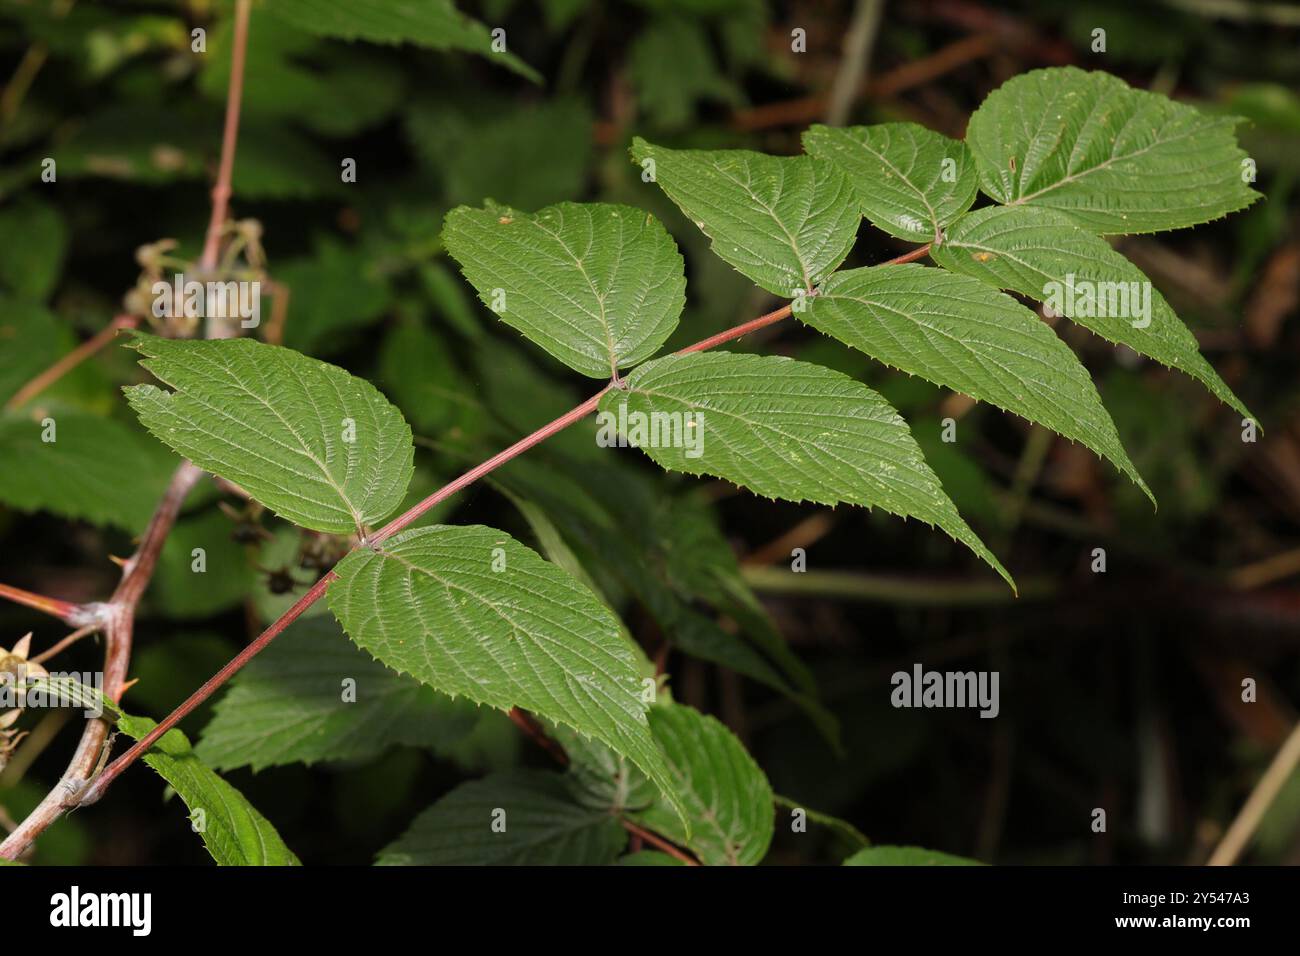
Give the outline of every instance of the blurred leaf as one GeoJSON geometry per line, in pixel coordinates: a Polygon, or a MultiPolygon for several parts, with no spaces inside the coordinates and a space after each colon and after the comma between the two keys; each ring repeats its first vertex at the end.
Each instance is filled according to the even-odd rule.
{"type": "Polygon", "coordinates": [[[407,112],[407,131],[418,156],[441,177],[445,200],[452,204],[481,204],[488,198],[515,208],[530,210],[578,197],[584,187],[592,149],[591,117],[586,107],[578,100],[556,99],[530,105],[481,100],[472,107],[444,104],[417,107],[407,112]]]}
{"type": "Polygon", "coordinates": [[[638,104],[649,122],[661,127],[680,127],[692,118],[695,105],[699,100],[713,100],[735,107],[741,101],[741,94],[737,86],[720,72],[702,25],[695,21],[682,18],[654,20],[648,28],[638,34],[629,54],[628,77],[637,93],[638,104]]]}
{"type": "MultiPolygon", "coordinates": [[[[0,283],[18,298],[34,301],[46,300],[61,275],[68,242],[67,228],[62,217],[55,207],[36,200],[25,200],[0,211],[0,247],[6,251],[0,258],[0,283]]],[[[7,326],[10,320],[7,314],[0,321],[7,326]]]]}
{"type": "Polygon", "coordinates": [[[143,530],[179,461],[139,431],[119,421],[67,409],[52,416],[55,441],[42,441],[43,421],[19,416],[0,418],[0,446],[5,449],[6,464],[0,470],[0,502],[22,511],[46,510],[65,517],[137,531],[143,530]]]}
{"type": "Polygon", "coordinates": [[[335,622],[318,616],[297,622],[235,677],[226,693],[216,705],[214,719],[205,728],[196,752],[202,760],[219,771],[249,766],[255,771],[287,763],[371,759],[395,744],[439,749],[462,738],[475,726],[479,710],[468,701],[453,701],[415,680],[388,669],[348,641],[335,622]]]}
{"type": "Polygon", "coordinates": [[[456,10],[450,0],[424,0],[420,3],[412,3],[408,0],[350,0],[344,5],[329,0],[274,0],[266,6],[272,15],[314,35],[387,44],[410,43],[436,50],[460,50],[479,54],[535,82],[541,82],[541,75],[510,52],[495,52],[492,47],[493,39],[487,27],[456,10]]]}
{"type": "Polygon", "coordinates": [[[289,289],[289,301],[284,333],[285,346],[302,352],[332,354],[344,350],[350,341],[347,334],[365,327],[378,320],[390,306],[390,292],[384,284],[368,275],[360,256],[337,240],[321,236],[317,239],[315,256],[285,263],[273,269],[274,280],[289,289]]]}
{"type": "Polygon", "coordinates": [[[175,524],[164,545],[148,595],[148,606],[157,613],[176,618],[201,618],[237,605],[246,597],[252,587],[254,574],[244,547],[233,541],[234,523],[219,510],[209,509],[199,515],[183,518],[175,524]],[[202,549],[202,572],[194,569],[199,557],[194,554],[195,549],[202,549]]]}
{"type": "Polygon", "coordinates": [[[381,851],[377,864],[382,866],[427,865],[597,865],[613,862],[626,845],[627,835],[615,817],[603,810],[583,807],[573,800],[560,773],[517,770],[462,784],[421,814],[402,838],[381,851]]]}

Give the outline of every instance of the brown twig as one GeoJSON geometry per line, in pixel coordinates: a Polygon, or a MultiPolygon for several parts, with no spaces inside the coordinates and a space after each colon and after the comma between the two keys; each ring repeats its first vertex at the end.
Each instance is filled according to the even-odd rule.
{"type": "Polygon", "coordinates": [[[28,382],[6,402],[5,409],[11,411],[21,407],[113,340],[120,330],[136,328],[138,322],[132,315],[118,315],[105,328],[69,352],[28,382]]]}
{"type": "MultiPolygon", "coordinates": [[[[153,515],[136,552],[124,565],[122,578],[108,603],[88,607],[96,616],[95,626],[102,629],[106,637],[106,651],[103,686],[105,696],[115,701],[120,697],[129,664],[136,606],[152,575],[159,553],[187,495],[202,473],[190,462],[184,462],[177,470],[153,515]]],[[[73,757],[61,780],[0,845],[0,859],[16,859],[36,838],[68,809],[81,803],[83,791],[98,765],[100,753],[107,739],[109,726],[105,720],[94,718],[88,721],[73,757]]]]}
{"type": "MultiPolygon", "coordinates": [[[[332,571],[322,578],[291,608],[144,737],[111,763],[86,791],[84,803],[96,801],[112,782],[160,737],[218,689],[281,633],[286,627],[324,594],[335,577],[332,571]]],[[[582,403],[436,491],[385,526],[364,539],[357,547],[374,548],[418,519],[436,505],[524,452],[595,411],[602,397],[615,387],[612,383],[582,403]]],[[[708,338],[677,353],[684,354],[700,351],[737,339],[757,329],[774,323],[791,315],[791,306],[787,306],[708,338]]],[[[928,253],[928,245],[898,257],[890,262],[911,261],[928,253]]]]}
{"type": "Polygon", "coordinates": [[[544,732],[543,728],[528,714],[517,707],[513,707],[508,713],[509,718],[528,736],[563,766],[567,766],[570,762],[567,754],[561,745],[544,732]]]}
{"type": "Polygon", "coordinates": [[[1249,845],[1262,819],[1281,791],[1300,765],[1300,723],[1297,723],[1244,804],[1223,838],[1207,862],[1211,866],[1232,866],[1249,845]]]}
{"type": "MultiPolygon", "coordinates": [[[[999,40],[991,34],[982,33],[963,38],[929,56],[908,63],[858,87],[857,94],[874,99],[887,99],[912,88],[923,85],[965,64],[990,55],[999,48],[999,40]]],[[[738,131],[753,131],[791,125],[805,125],[815,121],[827,113],[831,99],[828,93],[819,93],[736,112],[731,119],[731,126],[738,131]]]]}
{"type": "Polygon", "coordinates": [[[30,663],[39,664],[49,659],[86,636],[99,630],[101,625],[97,622],[93,622],[77,629],[41,653],[29,658],[30,663]]]}
{"type": "Polygon", "coordinates": [[[697,866],[702,865],[694,857],[659,835],[633,822],[625,817],[620,817],[619,822],[629,833],[689,866],[697,866]]]}
{"type": "MultiPolygon", "coordinates": [[[[217,267],[221,237],[224,232],[232,190],[233,167],[237,143],[245,64],[251,0],[236,0],[231,68],[218,176],[212,190],[212,211],[199,264],[200,271],[210,272],[217,267]]],[[[207,331],[208,338],[229,337],[225,322],[215,323],[210,316],[207,331]]]]}

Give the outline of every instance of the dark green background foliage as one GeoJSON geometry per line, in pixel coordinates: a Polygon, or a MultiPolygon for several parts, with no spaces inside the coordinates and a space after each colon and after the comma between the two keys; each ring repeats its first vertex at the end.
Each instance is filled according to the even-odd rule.
{"type": "MultiPolygon", "coordinates": [[[[843,824],[790,834],[789,806],[807,806],[850,822],[874,843],[916,845],[987,862],[1179,862],[1204,860],[1293,722],[1300,697],[1300,324],[1300,215],[1293,195],[1300,164],[1300,33],[1294,24],[1206,19],[1188,2],[982,3],[889,3],[851,123],[915,122],[958,139],[987,92],[1030,68],[1074,64],[1246,121],[1237,131],[1267,199],[1224,221],[1115,244],[1154,281],[1267,434],[1244,444],[1240,417],[1194,381],[1064,324],[1056,329],[1089,368],[1127,450],[1161,505],[1079,445],[881,365],[802,324],[787,322],[731,346],[814,361],[864,380],[902,412],[953,501],[1020,583],[1019,600],[978,559],[945,536],[877,512],[764,501],[725,483],[662,473],[637,453],[597,448],[591,421],[573,428],[436,510],[434,518],[503,529],[593,586],[670,678],[673,695],[731,728],[779,793],[770,863],[839,863],[861,844],[843,824]],[[891,708],[889,675],[917,660],[932,668],[1001,672],[1001,715],[891,708]],[[808,573],[789,571],[791,547],[806,548],[808,573]],[[1090,832],[1092,808],[1108,809],[1107,833],[1090,832]],[[1243,678],[1258,681],[1258,702],[1240,702],[1243,678]],[[946,417],[958,419],[956,443],[939,440],[946,417]],[[1091,572],[1093,548],[1106,548],[1106,573],[1091,572]],[[1107,53],[1091,52],[1096,27],[1107,30],[1107,53]]],[[[489,199],[527,212],[563,200],[617,202],[651,211],[669,227],[686,261],[687,304],[669,347],[681,347],[772,308],[774,301],[709,251],[709,242],[627,158],[634,135],[671,149],[743,148],[792,156],[806,127],[823,120],[853,5],[747,0],[488,0],[462,7],[485,24],[505,26],[513,60],[453,51],[482,39],[395,46],[328,38],[293,21],[297,0],[266,0],[254,7],[232,213],[261,223],[270,277],[291,291],[283,343],[372,381],[407,417],[418,446],[409,503],[585,398],[593,389],[482,308],[441,244],[444,214],[489,199]],[[342,158],[357,160],[357,183],[339,182],[342,158]],[[789,51],[793,28],[807,30],[807,53],[789,51]]],[[[229,75],[230,3],[2,0],[0,19],[0,166],[0,400],[118,313],[139,272],[136,247],[176,237],[181,258],[196,258],[206,225],[229,75]],[[207,28],[207,53],[190,52],[194,26],[207,28]],[[57,160],[57,183],[39,181],[42,158],[57,160]]],[[[568,798],[548,758],[503,716],[401,681],[341,640],[323,603],[224,693],[184,723],[199,758],[225,773],[306,863],[393,862],[421,855],[420,830],[522,792],[574,819],[573,858],[617,852],[626,834],[568,798]],[[338,676],[370,671],[385,690],[362,724],[329,721],[338,676]],[[240,737],[258,718],[319,727],[317,738],[240,737]],[[493,770],[500,774],[427,811],[442,795],[493,770]]],[[[131,415],[118,387],[150,380],[132,352],[113,346],[0,423],[0,581],[74,600],[102,599],[176,462],[131,415]],[[70,456],[57,476],[36,469],[14,423],[53,413],[70,456]]],[[[209,480],[189,500],[141,611],[126,710],[161,719],[347,550],[268,515],[221,508],[209,480]],[[208,574],[189,573],[191,548],[207,549],[208,574]]],[[[154,775],[135,769],[96,807],[59,822],[38,843],[34,862],[159,863],[208,859],[154,775]]],[[[21,818],[57,778],[76,733],[72,721],[25,773],[0,775],[0,821],[21,818]]],[[[1262,823],[1250,860],[1300,862],[1300,778],[1293,779],[1262,823]]],[[[38,649],[63,635],[50,621],[0,605],[0,648],[35,629],[38,649]]],[[[846,269],[879,263],[909,248],[864,224],[846,269]]],[[[629,793],[622,806],[668,835],[678,823],[629,793]]],[[[93,671],[103,649],[85,641],[59,665],[93,671]]]]}

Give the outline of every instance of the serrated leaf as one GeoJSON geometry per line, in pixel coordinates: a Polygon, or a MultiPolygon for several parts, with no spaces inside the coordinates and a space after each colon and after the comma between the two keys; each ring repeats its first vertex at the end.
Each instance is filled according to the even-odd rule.
{"type": "Polygon", "coordinates": [[[255,499],[293,523],[321,532],[350,533],[384,519],[401,501],[414,470],[411,431],[399,412],[370,384],[338,368],[285,349],[248,340],[186,341],[138,336],[130,343],[146,357],[140,363],[174,391],[168,392],[148,384],[123,389],[144,425],[161,441],[199,466],[241,486],[255,499]]]}
{"type": "Polygon", "coordinates": [[[719,721],[684,705],[660,705],[651,709],[650,722],[656,740],[665,753],[693,825],[690,835],[684,832],[676,816],[658,804],[630,814],[634,820],[694,851],[704,865],[757,865],[766,854],[774,829],[773,793],[766,777],[738,739],[719,721]]]}
{"type": "Polygon", "coordinates": [[[477,723],[478,709],[466,701],[453,701],[412,678],[395,673],[360,650],[342,634],[334,620],[318,617],[299,620],[234,678],[226,695],[219,701],[196,749],[203,762],[221,771],[249,765],[254,771],[288,763],[370,759],[394,745],[441,748],[467,735],[477,723]]]}
{"type": "Polygon", "coordinates": [[[557,455],[540,461],[518,460],[495,473],[494,480],[506,489],[540,538],[555,531],[540,527],[537,508],[556,523],[565,540],[560,547],[574,547],[597,584],[594,588],[614,607],[626,591],[644,606],[668,641],[688,654],[718,663],[786,694],[804,710],[833,747],[838,747],[838,722],[817,700],[816,687],[806,667],[791,650],[741,578],[734,553],[706,508],[685,498],[674,497],[644,475],[614,461],[575,462],[557,455]],[[702,601],[738,622],[741,633],[729,633],[699,608],[702,601]]]}
{"type": "Polygon", "coordinates": [[[599,865],[613,862],[626,846],[627,835],[615,816],[606,811],[580,805],[572,799],[560,774],[547,771],[514,770],[460,785],[419,816],[402,837],[379,853],[378,866],[418,865],[599,865]]]}
{"type": "MultiPolygon", "coordinates": [[[[142,759],[170,784],[191,811],[190,818],[196,829],[202,821],[201,835],[207,849],[219,865],[236,866],[271,866],[300,865],[298,858],[284,843],[275,829],[243,796],[240,792],[199,760],[185,735],[179,729],[171,729],[158,740],[142,759]]],[[[117,728],[137,741],[152,730],[156,723],[146,718],[123,716],[117,721],[117,728]]]]}
{"type": "Polygon", "coordinates": [[[1014,413],[1082,443],[1117,466],[1150,496],[1150,491],[1129,458],[1090,377],[1075,355],[1038,317],[1016,301],[973,278],[915,264],[898,264],[843,271],[831,276],[798,316],[802,321],[888,365],[1014,413]]]}
{"type": "Polygon", "coordinates": [[[799,290],[810,290],[844,260],[853,245],[860,218],[848,179],[837,167],[810,156],[778,157],[742,150],[708,151],[666,149],[635,138],[630,153],[647,176],[652,159],[654,180],[682,211],[712,240],[712,251],[751,280],[776,295],[789,298],[799,290]]]}
{"type": "Polygon", "coordinates": [[[635,92],[638,112],[658,127],[683,126],[693,117],[696,101],[709,100],[736,107],[742,98],[738,85],[719,70],[705,22],[692,18],[672,16],[653,20],[637,33],[628,56],[627,77],[635,92]],[[664,63],[673,63],[672,69],[664,69],[664,63]]]}
{"type": "Polygon", "coordinates": [[[921,848],[905,846],[875,846],[862,849],[845,860],[842,865],[847,866],[980,866],[979,861],[921,848]]]}
{"type": "Polygon", "coordinates": [[[484,209],[458,208],[448,213],[442,239],[478,295],[506,323],[571,368],[596,378],[609,378],[616,367],[627,367],[654,354],[675,328],[685,301],[684,260],[660,223],[644,211],[621,205],[560,203],[530,214],[495,205],[484,209]]]}
{"type": "Polygon", "coordinates": [[[145,527],[177,464],[174,459],[139,430],[120,422],[83,412],[67,410],[47,415],[53,419],[55,441],[43,441],[44,421],[17,416],[0,420],[0,447],[5,448],[5,463],[0,469],[0,503],[22,511],[44,510],[65,517],[137,531],[145,527]]]}
{"type": "Polygon", "coordinates": [[[444,693],[506,710],[516,706],[594,737],[631,759],[675,803],[671,781],[648,728],[635,658],[612,614],[586,587],[504,533],[481,526],[437,526],[403,531],[375,549],[356,550],[334,568],[337,579],[328,591],[330,607],[352,640],[385,664],[444,693]]]}
{"type": "Polygon", "coordinates": [[[1061,211],[1089,230],[1101,234],[1130,234],[1176,229],[1209,221],[1249,206],[1260,196],[1242,181],[1245,153],[1237,146],[1234,130],[1237,118],[1206,115],[1159,94],[1133,89],[1111,74],[1061,67],[1034,71],[1013,78],[989,95],[970,120],[967,136],[984,192],[1002,204],[1031,204],[1061,211]]]}
{"type": "Polygon", "coordinates": [[[942,229],[966,211],[973,202],[978,189],[978,178],[967,145],[913,123],[893,123],[843,128],[814,125],[802,135],[805,151],[834,165],[845,173],[864,215],[875,226],[898,238],[926,244],[942,237],[942,229]]]}
{"type": "Polygon", "coordinates": [[[492,48],[492,38],[487,27],[458,11],[450,0],[349,0],[345,4],[333,0],[273,0],[265,6],[268,12],[314,35],[387,44],[409,43],[436,50],[461,50],[478,54],[538,83],[542,78],[534,69],[509,52],[495,52],[492,48]]]}
{"type": "Polygon", "coordinates": [[[1106,241],[1075,225],[1065,214],[1028,206],[1008,208],[994,207],[972,213],[954,224],[944,244],[930,253],[941,266],[1045,302],[1057,291],[1053,308],[1111,342],[1121,344],[1196,378],[1220,399],[1249,418],[1251,414],[1200,353],[1195,336],[1189,331],[1150,280],[1133,264],[1112,249],[1106,241]],[[1067,293],[1066,282],[1078,289],[1095,289],[1094,303],[1112,282],[1150,292],[1150,311],[1147,317],[1087,315],[1100,310],[1067,293]]]}
{"type": "Polygon", "coordinates": [[[690,442],[700,453],[693,458],[685,441],[647,445],[641,449],[663,467],[692,474],[709,474],[732,481],[764,496],[825,504],[848,503],[880,508],[939,526],[972,550],[1011,583],[1010,575],[961,518],[923,457],[905,422],[877,393],[842,374],[820,366],[775,356],[714,353],[667,356],[637,368],[625,380],[626,390],[612,390],[601,399],[600,409],[617,418],[625,401],[628,414],[639,411],[649,423],[654,413],[677,413],[682,428],[693,418],[704,433],[690,442]]]}
{"type": "Polygon", "coordinates": [[[598,741],[588,738],[562,725],[547,724],[546,731],[562,748],[569,760],[565,778],[574,799],[587,806],[615,813],[647,807],[655,801],[658,792],[652,782],[624,757],[598,741]]]}

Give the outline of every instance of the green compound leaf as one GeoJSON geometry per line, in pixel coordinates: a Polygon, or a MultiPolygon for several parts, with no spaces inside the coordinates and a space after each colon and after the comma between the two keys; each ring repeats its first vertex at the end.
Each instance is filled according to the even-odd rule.
{"type": "Polygon", "coordinates": [[[744,275],[771,293],[788,298],[814,287],[843,261],[853,245],[860,217],[847,177],[835,166],[810,156],[777,157],[741,150],[705,151],[665,149],[635,138],[631,150],[632,157],[690,219],[711,239],[714,252],[744,275]]]}
{"type": "Polygon", "coordinates": [[[1009,574],[963,520],[924,459],[904,420],[876,393],[845,375],[820,366],[782,357],[715,353],[668,356],[637,368],[625,380],[626,390],[611,390],[599,404],[611,426],[635,412],[648,428],[657,413],[679,440],[647,444],[626,436],[662,467],[691,474],[707,474],[729,480],[767,497],[827,504],[846,503],[873,506],[939,526],[978,555],[1015,587],[1009,574]],[[690,421],[703,430],[701,437],[684,437],[690,421]]]}
{"type": "Polygon", "coordinates": [[[461,206],[447,215],[443,236],[446,246],[482,299],[501,319],[568,366],[590,377],[609,378],[616,367],[632,365],[653,355],[676,327],[685,301],[684,263],[677,247],[662,225],[646,212],[622,205],[561,203],[530,214],[495,205],[479,210],[461,206]]]}
{"type": "Polygon", "coordinates": [[[983,865],[978,861],[923,848],[904,846],[875,846],[862,849],[845,860],[842,865],[847,866],[978,866],[983,865]]]}
{"type": "Polygon", "coordinates": [[[1237,146],[1234,131],[1238,118],[1206,115],[1158,94],[1136,90],[1110,74],[1065,67],[1032,71],[1012,79],[989,95],[970,120],[967,136],[984,192],[1002,204],[1031,204],[1064,212],[1090,231],[1101,234],[1147,233],[1204,223],[1249,206],[1260,196],[1243,181],[1244,152],[1237,146]]]}
{"type": "Polygon", "coordinates": [[[1150,491],[1127,455],[1089,375],[1074,354],[1031,310],[975,279],[912,263],[843,271],[829,277],[798,317],[809,325],[893,367],[1012,412],[1080,442],[1111,461],[1150,496],[1150,491]]]}
{"type": "Polygon", "coordinates": [[[631,814],[634,820],[693,850],[704,865],[755,865],[763,859],[770,844],[774,827],[773,793],[765,775],[732,732],[714,718],[683,705],[662,705],[651,708],[650,722],[656,740],[663,749],[693,825],[691,834],[684,833],[675,813],[659,804],[631,814]]]}
{"type": "Polygon", "coordinates": [[[970,153],[965,144],[912,123],[894,123],[838,129],[817,124],[803,134],[803,144],[808,153],[834,165],[845,173],[864,215],[873,225],[898,238],[923,243],[941,240],[942,230],[970,207],[978,191],[978,179],[970,153]]]}
{"type": "MultiPolygon", "coordinates": [[[[162,736],[142,759],[171,785],[190,810],[191,825],[202,835],[205,846],[218,864],[226,866],[272,866],[299,865],[299,860],[284,843],[272,825],[232,786],[199,760],[185,735],[177,729],[172,729],[162,736]]],[[[116,724],[119,729],[134,739],[140,739],[153,729],[155,722],[146,718],[121,716],[116,724]]]]}
{"type": "Polygon", "coordinates": [[[490,31],[485,25],[459,12],[450,0],[348,0],[342,3],[335,0],[271,0],[266,5],[267,11],[287,22],[314,35],[385,44],[409,43],[436,50],[458,50],[480,54],[535,82],[542,81],[539,73],[509,52],[494,52],[490,31]]]}
{"type": "Polygon", "coordinates": [[[229,692],[219,701],[196,749],[203,762],[221,771],[249,765],[254,770],[291,763],[374,758],[393,745],[441,748],[467,735],[476,724],[478,710],[466,701],[451,701],[413,678],[397,674],[358,649],[327,616],[297,621],[232,680],[229,692]]]}
{"type": "Polygon", "coordinates": [[[404,835],[381,852],[376,864],[383,866],[422,865],[600,865],[612,863],[626,846],[627,834],[615,816],[605,810],[579,805],[572,797],[561,774],[547,771],[514,770],[460,785],[419,816],[404,835]]]}
{"type": "Polygon", "coordinates": [[[1121,344],[1200,380],[1215,396],[1247,417],[1253,417],[1202,355],[1195,337],[1145,275],[1104,240],[1076,226],[1068,217],[1055,211],[1027,206],[983,209],[966,216],[953,226],[944,244],[930,253],[937,263],[953,271],[967,274],[995,287],[1012,290],[1050,304],[1058,312],[1113,343],[1121,344]],[[1134,316],[1135,295],[1150,306],[1146,314],[1134,316]],[[1121,305],[1127,296],[1129,307],[1112,308],[1112,298],[1121,305]]]}
{"type": "Polygon", "coordinates": [[[334,568],[338,578],[328,591],[330,607],[352,640],[385,664],[442,692],[505,710],[517,706],[594,737],[630,759],[677,805],[665,763],[651,736],[642,699],[643,686],[635,658],[612,613],[585,586],[503,532],[480,526],[437,526],[406,531],[384,542],[378,550],[362,549],[349,554],[334,568]]]}
{"type": "Polygon", "coordinates": [[[411,431],[399,412],[370,384],[338,368],[286,349],[249,340],[185,341],[139,336],[130,343],[147,357],[140,363],[174,391],[168,392],[148,384],[123,389],[143,424],[160,440],[198,466],[241,486],[255,499],[293,523],[321,532],[349,533],[375,523],[393,511],[402,500],[414,469],[411,431]]]}

